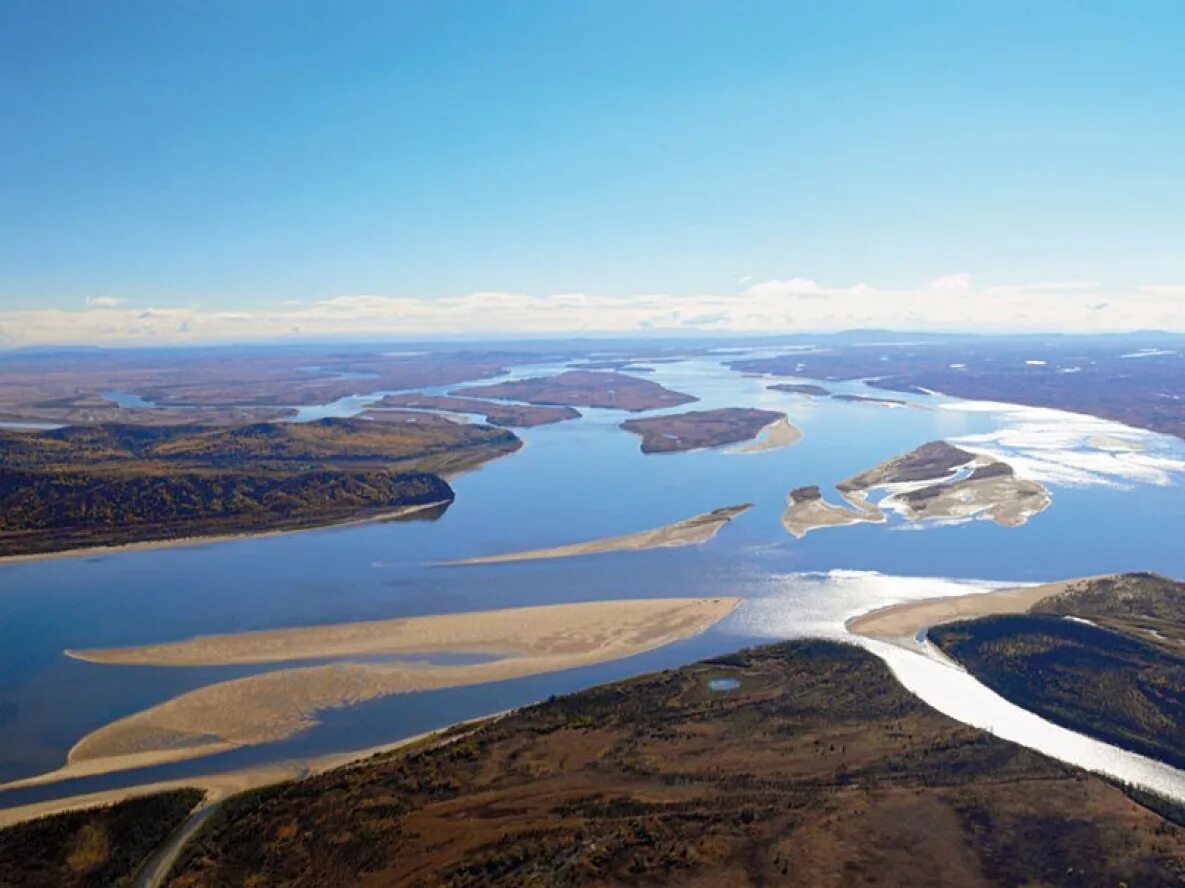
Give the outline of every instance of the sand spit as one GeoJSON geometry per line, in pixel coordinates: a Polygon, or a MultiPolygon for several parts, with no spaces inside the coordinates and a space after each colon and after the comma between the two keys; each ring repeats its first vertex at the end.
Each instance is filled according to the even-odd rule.
{"type": "MultiPolygon", "coordinates": [[[[263,657],[269,661],[330,654],[416,653],[435,650],[480,651],[504,654],[503,659],[462,665],[436,665],[426,662],[358,663],[344,662],[275,671],[205,686],[105,726],[84,737],[70,751],[64,768],[0,786],[6,789],[199,757],[239,747],[282,740],[317,724],[316,713],[400,693],[493,682],[584,666],[645,652],[700,632],[727,616],[740,602],[734,598],[624,600],[501,610],[365,624],[325,628],[327,648],[317,648],[317,629],[300,629],[203,639],[149,648],[149,654],[138,655],[134,648],[116,652],[104,662],[172,664],[258,662],[249,649],[262,641],[271,651],[263,657]],[[396,640],[386,644],[375,638],[383,624],[394,623],[396,640]]],[[[91,651],[87,659],[100,660],[101,652],[91,651]]]]}
{"type": "Polygon", "coordinates": [[[731,520],[751,508],[753,504],[743,504],[718,509],[658,528],[596,540],[548,548],[460,559],[442,562],[442,566],[489,564],[541,559],[560,558],[620,551],[636,551],[657,548],[676,547],[700,544],[709,541],[731,520]]]}
{"type": "Polygon", "coordinates": [[[942,598],[927,599],[895,605],[875,610],[848,620],[844,626],[852,634],[887,642],[916,651],[918,634],[936,625],[987,616],[1024,613],[1043,600],[1064,593],[1073,585],[1089,578],[1078,578],[1057,582],[942,598]]]}
{"type": "Polygon", "coordinates": [[[1125,440],[1114,436],[1102,435],[1095,435],[1087,439],[1087,446],[1097,450],[1116,453],[1131,452],[1141,452],[1146,448],[1138,442],[1125,440]]]}
{"type": "Polygon", "coordinates": [[[866,505],[858,511],[831,504],[824,500],[817,485],[793,490],[788,496],[788,504],[781,518],[782,525],[793,536],[800,539],[810,530],[825,527],[843,526],[863,522],[882,522],[886,520],[885,515],[873,506],[866,505]]]}
{"type": "Polygon", "coordinates": [[[728,449],[727,454],[748,454],[780,449],[797,444],[803,437],[802,431],[791,423],[786,416],[782,416],[765,427],[760,433],[756,440],[728,449]]]}

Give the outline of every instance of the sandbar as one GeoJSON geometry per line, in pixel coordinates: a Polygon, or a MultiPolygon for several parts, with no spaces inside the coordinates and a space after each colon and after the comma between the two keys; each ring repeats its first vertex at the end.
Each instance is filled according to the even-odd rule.
{"type": "Polygon", "coordinates": [[[524,608],[202,638],[142,649],[75,652],[92,661],[163,665],[270,662],[320,656],[427,653],[448,646],[452,651],[498,653],[501,659],[458,665],[436,665],[426,661],[342,662],[273,671],[205,686],[104,726],[76,742],[61,769],[2,785],[6,789],[195,758],[240,747],[282,740],[317,724],[317,713],[395,694],[486,683],[580,667],[635,655],[699,633],[730,614],[740,599],[722,598],[618,600],[524,608]],[[383,628],[390,629],[393,639],[383,642],[383,628]],[[317,647],[320,632],[326,646],[317,647]],[[263,654],[251,653],[260,644],[263,654]]]}
{"type": "Polygon", "coordinates": [[[986,616],[1024,613],[1043,600],[1066,592],[1071,585],[1081,582],[1082,578],[966,595],[921,600],[888,606],[849,619],[844,626],[850,633],[916,650],[918,635],[933,626],[986,616]]]}
{"type": "Polygon", "coordinates": [[[797,538],[802,538],[810,530],[826,527],[844,526],[864,522],[882,522],[886,520],[885,514],[870,504],[864,504],[859,511],[831,504],[824,500],[817,485],[794,489],[789,493],[787,506],[780,520],[785,530],[797,538]]]}
{"type": "Polygon", "coordinates": [[[620,551],[637,551],[656,548],[678,547],[699,544],[709,541],[731,520],[751,508],[751,503],[717,509],[665,526],[617,536],[547,548],[485,556],[479,556],[442,562],[442,566],[474,565],[569,557],[620,551]]]}
{"type": "Polygon", "coordinates": [[[769,451],[792,446],[800,441],[803,436],[802,431],[791,423],[785,415],[769,424],[760,432],[756,440],[734,447],[726,452],[730,454],[745,454],[769,451]]]}

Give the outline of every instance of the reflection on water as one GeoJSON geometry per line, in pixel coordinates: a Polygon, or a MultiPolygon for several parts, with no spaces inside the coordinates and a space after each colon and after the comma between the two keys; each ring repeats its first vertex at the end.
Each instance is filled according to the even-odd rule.
{"type": "Polygon", "coordinates": [[[760,632],[779,638],[814,636],[855,642],[882,658],[906,687],[937,710],[953,718],[1080,767],[1144,787],[1176,799],[1185,799],[1185,772],[1147,758],[1089,738],[1049,722],[1013,704],[986,687],[922,639],[917,640],[916,651],[848,634],[842,625],[853,615],[904,601],[984,593],[1006,584],[961,581],[939,578],[888,577],[873,573],[836,571],[828,574],[792,575],[775,579],[766,594],[750,601],[746,611],[737,617],[737,629],[745,633],[760,632]]]}
{"type": "MultiPolygon", "coordinates": [[[[732,617],[700,637],[628,660],[475,688],[402,695],[327,714],[320,726],[282,743],[125,775],[128,783],[363,747],[639,672],[674,666],[773,638],[807,635],[841,637],[846,617],[894,601],[965,592],[969,585],[941,577],[981,577],[971,588],[1129,570],[1185,575],[1185,501],[1177,487],[1185,461],[1183,442],[1092,419],[1087,433],[1055,439],[1038,426],[1066,416],[912,395],[899,396],[927,409],[905,410],[769,391],[771,380],[730,373],[713,358],[654,364],[650,379],[701,398],[686,410],[745,405],[785,411],[805,437],[793,447],[736,457],[717,450],[647,457],[617,425],[631,414],[586,408],[579,420],[525,430],[523,450],[451,480],[458,498],[437,521],[370,524],[200,545],[0,565],[0,782],[56,768],[74,742],[93,729],[201,685],[253,672],[250,668],[169,669],[116,667],[68,660],[63,649],[136,645],[213,634],[538,604],[656,596],[735,595],[748,600],[732,617]],[[1046,474],[1054,505],[1018,529],[978,521],[900,534],[901,520],[818,531],[795,541],[779,525],[788,490],[806,485],[828,486],[936,438],[995,453],[1046,474]],[[554,546],[657,527],[741,501],[756,504],[704,546],[600,555],[574,559],[452,568],[431,566],[452,559],[554,546]],[[1143,449],[1102,452],[1087,439],[1105,436],[1143,449]],[[1108,483],[1082,483],[1083,471],[1108,483]],[[1140,485],[1137,496],[1117,485],[1140,485]]],[[[1125,778],[1145,782],[1145,764],[1049,729],[1000,709],[981,696],[976,723],[1088,766],[1106,758],[1125,778]]],[[[970,698],[966,676],[903,650],[884,653],[903,680],[944,712],[970,698]]],[[[381,392],[302,409],[299,419],[357,414],[381,392]]],[[[507,377],[559,370],[559,364],[513,370],[507,377]]],[[[869,392],[861,383],[828,383],[836,392],[869,392]]],[[[71,792],[119,784],[111,778],[68,787],[71,792]]],[[[0,793],[0,807],[31,798],[0,793]]],[[[64,793],[62,786],[41,788],[41,798],[64,793]]]]}

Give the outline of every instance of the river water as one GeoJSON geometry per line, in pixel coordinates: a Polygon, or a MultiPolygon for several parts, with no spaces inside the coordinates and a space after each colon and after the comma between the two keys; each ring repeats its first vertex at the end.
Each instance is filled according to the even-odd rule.
{"type": "MultiPolygon", "coordinates": [[[[723,449],[643,456],[638,438],[617,428],[628,413],[584,409],[582,419],[521,431],[525,448],[453,480],[457,501],[436,520],[377,523],[196,545],[0,564],[0,783],[55,769],[78,738],[104,724],[204,684],[276,668],[272,665],[184,669],[129,667],[78,662],[62,655],[67,648],[144,644],[210,634],[524,605],[621,598],[730,594],[746,599],[733,616],[699,636],[627,660],[489,685],[395,696],[322,715],[321,724],[289,740],[192,761],[0,793],[0,808],[55,796],[372,746],[457,721],[649,670],[673,666],[772,639],[804,636],[845,637],[845,619],[886,603],[1130,569],[1185,575],[1184,443],[1179,440],[1069,413],[904,394],[906,408],[818,399],[768,390],[771,380],[744,376],[725,368],[725,355],[654,364],[648,378],[702,399],[684,410],[743,405],[782,410],[805,432],[801,442],[786,449],[738,455],[723,449]],[[999,456],[1050,488],[1054,504],[1019,529],[982,521],[915,526],[893,516],[888,523],[822,529],[796,541],[778,523],[790,488],[816,483],[833,499],[835,482],[935,438],[999,456]],[[746,501],[755,505],[703,546],[545,561],[453,567],[435,566],[448,559],[552,546],[650,528],[746,501]]],[[[905,684],[941,711],[1053,755],[1185,799],[1185,775],[1053,726],[1003,701],[958,670],[919,653],[869,643],[905,684]]],[[[373,395],[302,409],[298,419],[357,413],[373,395]]],[[[834,391],[885,396],[857,382],[829,385],[834,391]]],[[[558,371],[561,365],[515,369],[508,377],[558,371]]]]}

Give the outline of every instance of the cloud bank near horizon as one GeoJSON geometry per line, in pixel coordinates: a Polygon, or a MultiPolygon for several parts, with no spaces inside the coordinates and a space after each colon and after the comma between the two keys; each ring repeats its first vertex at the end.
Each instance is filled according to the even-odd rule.
{"type": "Polygon", "coordinates": [[[1185,332],[1185,285],[1151,284],[1124,293],[1108,293],[1091,281],[1049,281],[1012,285],[975,286],[969,273],[943,275],[916,289],[885,289],[863,283],[839,288],[800,277],[752,283],[734,293],[687,296],[648,294],[617,296],[571,293],[541,295],[507,292],[481,292],[431,299],[377,295],[341,295],[310,302],[283,300],[276,308],[236,311],[205,308],[138,306],[111,296],[89,297],[78,311],[51,308],[0,312],[0,346],[185,344],[363,336],[408,337],[467,337],[662,334],[754,335],[861,328],[977,332],[1120,332],[1147,328],[1185,332]]]}

